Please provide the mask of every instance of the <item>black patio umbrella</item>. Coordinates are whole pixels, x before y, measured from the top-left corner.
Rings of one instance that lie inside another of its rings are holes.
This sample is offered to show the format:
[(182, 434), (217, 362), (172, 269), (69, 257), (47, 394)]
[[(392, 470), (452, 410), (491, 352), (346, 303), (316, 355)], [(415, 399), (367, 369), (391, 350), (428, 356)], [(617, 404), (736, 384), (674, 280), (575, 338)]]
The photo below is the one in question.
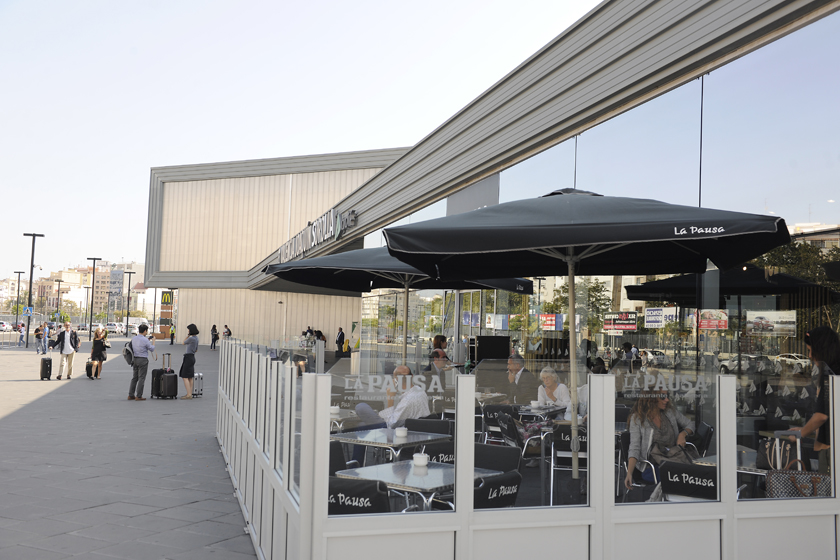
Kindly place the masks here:
[[(791, 240), (783, 218), (669, 204), (653, 200), (603, 196), (583, 191), (563, 189), (541, 198), (509, 202), (466, 213), (383, 230), (389, 251), (394, 256), (436, 277), (447, 279), (506, 275), (511, 272), (524, 276), (569, 275), (569, 316), (575, 316), (575, 275), (657, 274), (704, 271), (708, 260), (725, 269), (758, 256)], [(570, 344), (573, 407), (577, 408), (576, 344)], [(577, 415), (572, 413), (573, 435), (577, 436)], [(574, 476), (577, 476), (577, 453), (573, 457)]]
[[(834, 302), (840, 301), (840, 294), (826, 287), (783, 273), (768, 276), (763, 268), (749, 264), (720, 272), (719, 289), (721, 299), (725, 296), (775, 295), (782, 294), (808, 294), (812, 297), (817, 297)], [(697, 277), (694, 273), (625, 287), (628, 299), (638, 301), (662, 301), (675, 302), (682, 306), (691, 306), (696, 298)]]
[[(533, 294), (533, 282), (522, 278), (475, 280), (440, 281), (390, 255), (385, 247), (350, 251), (324, 256), (271, 265), (264, 269), (264, 273), (301, 285), (302, 289), (308, 286), (345, 290), (352, 292), (365, 292), (378, 288), (401, 288), (405, 289), (406, 303), (404, 307), (403, 325), (408, 325), (408, 289), (500, 289), (518, 293)], [(407, 356), (407, 332), (403, 339), (403, 364)]]
[(833, 281), (837, 281), (840, 282), (840, 261), (821, 264), (826, 272), (829, 279)]

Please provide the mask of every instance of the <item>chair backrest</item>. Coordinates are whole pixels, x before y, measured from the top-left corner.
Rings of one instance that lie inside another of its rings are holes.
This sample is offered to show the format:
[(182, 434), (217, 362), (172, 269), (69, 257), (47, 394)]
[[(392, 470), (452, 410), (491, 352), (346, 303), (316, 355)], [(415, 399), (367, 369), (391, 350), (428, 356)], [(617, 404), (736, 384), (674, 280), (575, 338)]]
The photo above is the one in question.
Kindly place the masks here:
[(406, 419), (405, 426), (409, 431), (444, 434), (450, 434), (452, 429), (452, 423), (448, 420), (415, 419)]
[(372, 480), (359, 480), (329, 477), (328, 515), (352, 515), (390, 512), (390, 501), (388, 496), (387, 487), (383, 482)]
[(455, 464), (455, 443), (450, 441), (425, 445), (424, 451), (429, 457), (429, 461), (438, 463)]
[(615, 422), (617, 423), (621, 422), (622, 423), (626, 423), (630, 412), (631, 408), (625, 405), (615, 405)]
[(500, 411), (496, 414), (496, 421), (501, 431), (502, 437), (506, 445), (520, 449), (520, 450), (524, 448), (524, 444), (513, 420), (513, 418), (504, 412)]
[(512, 415), (515, 414), (515, 408), (511, 405), (486, 405), (484, 408), (484, 415), (485, 425), (497, 427), (498, 425), (496, 420), (499, 413), (502, 412), (508, 415)]
[(714, 500), (718, 499), (717, 485), (718, 487), (717, 466), (678, 463), (667, 461), (660, 465), (660, 479), (664, 493), (668, 495), (684, 496), (697, 499)]
[(480, 479), (479, 486), (474, 489), (474, 508), (479, 509), (513, 507), (515, 504), (522, 478), (519, 472), (514, 470), (500, 475)]
[[(554, 431), (554, 448), (556, 452), (572, 452), (572, 429), (571, 425), (562, 424), (557, 426)], [(588, 448), (588, 436), (586, 427), (582, 425), (578, 425), (577, 432), (579, 444), (578, 452), (586, 453)]]
[(621, 455), (623, 465), (626, 469), (629, 450), (630, 442), (630, 432), (628, 431), (621, 432), (619, 437), (620, 441)]
[(521, 453), (519, 449), (514, 447), (476, 443), (474, 454), (474, 467), (502, 471), (518, 471), (520, 467)]
[(329, 476), (334, 477), (337, 471), (347, 469), (346, 461), (343, 450), (342, 443), (338, 441), (330, 441), (329, 454)]
[(711, 442), (715, 429), (709, 424), (705, 422), (700, 422), (700, 424), (697, 428), (697, 434), (698, 438), (697, 443), (697, 448), (700, 455), (705, 457)]

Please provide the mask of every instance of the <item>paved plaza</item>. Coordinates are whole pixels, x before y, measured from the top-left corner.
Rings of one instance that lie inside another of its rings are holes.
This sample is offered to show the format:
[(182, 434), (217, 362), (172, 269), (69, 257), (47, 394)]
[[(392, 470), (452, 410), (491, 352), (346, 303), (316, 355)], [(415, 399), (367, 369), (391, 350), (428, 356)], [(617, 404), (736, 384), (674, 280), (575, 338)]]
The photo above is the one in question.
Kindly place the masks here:
[[(218, 354), (202, 346), (197, 354), (196, 370), (205, 373), (205, 395), (202, 399), (127, 401), (130, 369), (119, 353), (124, 343), (115, 338), (100, 381), (91, 381), (84, 375), (84, 365), (91, 346), (84, 341), (72, 379), (57, 381), (58, 353), (54, 352), (53, 380), (39, 381), (39, 357), (31, 350), (0, 349), (0, 558), (6, 560), (110, 559), (243, 559), (256, 557), (215, 436)], [(152, 367), (160, 367), (161, 351), (174, 350), (173, 369), (179, 369), (184, 346), (158, 345), (158, 362), (151, 362), (143, 396), (149, 397)], [(179, 395), (185, 391), (179, 382)]]

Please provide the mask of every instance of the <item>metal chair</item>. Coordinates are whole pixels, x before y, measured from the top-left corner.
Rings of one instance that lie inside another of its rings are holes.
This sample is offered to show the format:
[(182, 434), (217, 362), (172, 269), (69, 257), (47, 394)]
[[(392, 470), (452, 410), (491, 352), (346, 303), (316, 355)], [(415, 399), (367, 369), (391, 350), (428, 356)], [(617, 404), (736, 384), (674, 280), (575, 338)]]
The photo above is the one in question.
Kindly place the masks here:
[(514, 507), (522, 479), (521, 473), (514, 470), (500, 475), (479, 479), (479, 484), (474, 490), (474, 509), (484, 509)]
[(410, 431), (444, 434), (452, 435), (455, 423), (448, 420), (430, 419), (405, 419), (405, 427)]
[(533, 436), (523, 439), (516, 426), (512, 417), (504, 412), (499, 411), (496, 416), (496, 420), (500, 428), (503, 442), (508, 446), (518, 448), (521, 453), (521, 457), (524, 459), (529, 447), (530, 442), (537, 440), (542, 441), (544, 434)]
[[(621, 453), (623, 458), (623, 468), (626, 473), (628, 470), (628, 457), (630, 441), (630, 431), (625, 431), (620, 434)], [(632, 476), (633, 484), (634, 487), (642, 487), (648, 485), (648, 482), (643, 479), (641, 474), (638, 470), (634, 468)], [(654, 484), (658, 483), (658, 478), (653, 463), (649, 461), (643, 461), (652, 471), (654, 480)], [(627, 493), (630, 491), (625, 491), (624, 499), (626, 502)]]
[(556, 427), (552, 434), (551, 443), (550, 470), (550, 505), (553, 505), (554, 491), (554, 471), (559, 470), (571, 470), (575, 450), (579, 461), (579, 470), (587, 471), (588, 447), (588, 439), (586, 427), (578, 425), (577, 434), (578, 445), (576, 450), (573, 445), (571, 425), (562, 424)]
[(477, 443), (474, 446), (474, 467), (507, 472), (515, 470), (519, 471), (521, 463), (521, 454), (518, 448), (507, 446), (492, 445)]
[(718, 475), (717, 466), (679, 463), (666, 461), (660, 467), (660, 475), (663, 493), (666, 501), (714, 501), (718, 499)]
[(692, 445), (701, 457), (705, 457), (715, 431), (714, 427), (705, 422), (700, 422), (695, 434), (691, 436), (692, 441), (687, 441), (687, 445)]
[(494, 442), (499, 443), (506, 443), (501, 433), (501, 429), (497, 421), (497, 417), (500, 412), (511, 416), (516, 413), (514, 407), (510, 405), (485, 405), (483, 408), (484, 434), (484, 439), (482, 443)]
[(357, 468), (360, 466), (357, 460), (346, 461), (342, 443), (338, 441), (330, 441), (329, 456), (329, 476), (334, 477), (337, 471), (352, 468)]

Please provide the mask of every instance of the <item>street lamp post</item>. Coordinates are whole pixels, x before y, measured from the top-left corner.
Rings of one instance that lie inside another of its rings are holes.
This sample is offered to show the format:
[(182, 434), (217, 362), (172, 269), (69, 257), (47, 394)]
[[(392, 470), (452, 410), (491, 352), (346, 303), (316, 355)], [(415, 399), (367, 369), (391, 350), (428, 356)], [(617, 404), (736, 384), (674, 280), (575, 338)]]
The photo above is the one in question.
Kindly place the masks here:
[[(86, 311), (88, 307), (88, 302), (89, 300), (91, 287), (89, 286), (83, 286), (86, 292), (85, 305), (85, 309)], [(89, 331), (91, 328), (91, 322), (87, 322), (87, 327)], [(85, 316), (87, 316), (87, 312), (85, 311)]]
[[(90, 300), (90, 317), (88, 323), (90, 326), (92, 323), (92, 313), (93, 301), (95, 297), (95, 285), (96, 263), (97, 260), (103, 260), (100, 258), (87, 258), (87, 260), (91, 260), (93, 261), (91, 286), (93, 291)], [(92, 337), (92, 330), (89, 326), (89, 342)]]
[(58, 295), (57, 301), (56, 316), (56, 322), (58, 323), (60, 319), (60, 310), (61, 294), (60, 289), (61, 283), (64, 281), (61, 279), (57, 279), (54, 281), (58, 283), (57, 295)]
[[(19, 329), (18, 316), (18, 311), (20, 303), (20, 278), (21, 274), (25, 274), (25, 272), (20, 271), (16, 271), (13, 273), (17, 274), (17, 293), (15, 311), (16, 318), (15, 319), (15, 327)], [(31, 286), (30, 289), (31, 292)]]
[[(37, 237), (44, 237), (44, 234), (30, 233), (24, 233), (23, 236), (32, 236), (32, 248), (31, 255), (29, 291), (27, 307), (32, 307), (32, 292), (31, 288), (33, 284), (34, 268), (34, 264), (35, 242)], [(26, 343), (25, 348), (29, 348), (29, 331), (31, 324), (31, 314), (27, 320), (27, 326)]]
[[(106, 309), (106, 331), (107, 329), (107, 325), (110, 321), (110, 307), (111, 297), (115, 292), (110, 291), (106, 292), (108, 295), (108, 299)], [(115, 311), (116, 313), (116, 308)]]
[(131, 276), (137, 272), (133, 271), (124, 271), (124, 275), (128, 275), (127, 299), (126, 316), (125, 320), (126, 320), (125, 334), (128, 335), (129, 333), (129, 326), (130, 304), (131, 280)]

